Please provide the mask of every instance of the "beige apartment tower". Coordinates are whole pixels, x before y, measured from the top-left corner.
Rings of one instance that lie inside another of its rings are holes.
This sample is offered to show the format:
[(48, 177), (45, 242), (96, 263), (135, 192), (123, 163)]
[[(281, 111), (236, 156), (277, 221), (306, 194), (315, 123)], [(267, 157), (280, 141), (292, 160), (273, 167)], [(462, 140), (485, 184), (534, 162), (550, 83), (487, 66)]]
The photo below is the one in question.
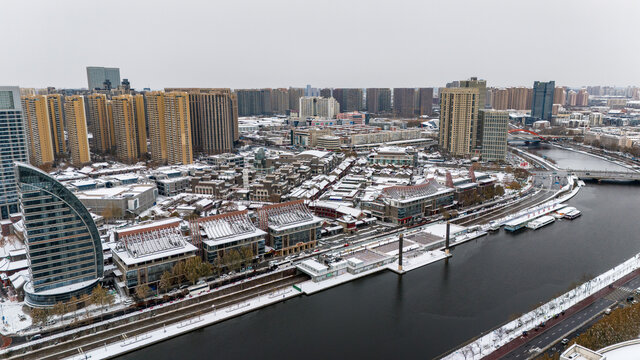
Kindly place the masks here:
[(75, 95), (77, 96), (65, 97), (64, 110), (68, 134), (69, 150), (71, 160), (73, 165), (77, 167), (81, 167), (91, 162), (90, 157), (88, 138), (88, 131), (85, 112), (84, 101), (83, 96)]
[(135, 163), (138, 159), (137, 130), (136, 132), (137, 125), (134, 112), (133, 96), (129, 95), (120, 95), (112, 98), (111, 105), (112, 105), (114, 129), (116, 145), (116, 155), (119, 160), (126, 163)]
[(189, 95), (185, 92), (170, 92), (165, 95), (165, 124), (166, 134), (167, 160), (168, 164), (189, 164), (193, 162), (191, 124), (189, 110)]
[(89, 129), (93, 136), (92, 143), (93, 151), (99, 153), (109, 153), (112, 148), (112, 143), (116, 142), (111, 140), (112, 136), (112, 117), (108, 111), (107, 98), (105, 94), (91, 94), (87, 96), (88, 116), (88, 121)]
[(189, 96), (189, 111), (191, 127), (193, 151), (205, 154), (218, 154), (232, 151), (234, 147), (234, 143), (239, 140), (238, 121), (238, 106), (237, 95), (233, 93), (230, 89), (200, 88), (173, 88), (164, 90), (167, 92), (187, 92)]
[(62, 94), (51, 94), (47, 96), (47, 101), (49, 113), (51, 131), (52, 131), (53, 146), (55, 155), (58, 156), (65, 154), (67, 150), (64, 133), (65, 127), (64, 115), (63, 98)]
[(22, 103), (25, 125), (25, 129), (29, 151), (29, 159), (31, 164), (38, 167), (53, 165), (54, 157), (53, 143), (46, 96), (42, 95), (35, 95), (22, 97)]
[(146, 115), (145, 112), (145, 102), (144, 95), (140, 94), (135, 94), (137, 95), (133, 95), (134, 107), (134, 114), (136, 125), (137, 143), (138, 147), (138, 151), (139, 157), (148, 152), (147, 145)]
[(191, 125), (189, 102), (189, 94), (185, 92), (167, 92), (156, 91), (147, 94), (147, 110), (149, 121), (149, 134), (151, 145), (151, 156), (153, 161), (159, 164), (189, 164), (193, 162), (193, 155)]
[(146, 94), (147, 100), (147, 107), (146, 107), (149, 123), (149, 137), (151, 148), (151, 158), (154, 163), (161, 164), (166, 164), (168, 159), (167, 152), (166, 132), (165, 123), (165, 93), (160, 91), (155, 91)]
[(455, 156), (467, 156), (471, 154), (472, 148), (472, 140), (475, 133), (473, 126), (478, 114), (479, 93), (477, 88), (445, 88), (441, 90), (440, 101), (440, 119), (439, 142), (440, 147), (444, 150)]
[(498, 110), (505, 110), (509, 109), (509, 98), (507, 89), (492, 89), (492, 99), (491, 103), (493, 109)]

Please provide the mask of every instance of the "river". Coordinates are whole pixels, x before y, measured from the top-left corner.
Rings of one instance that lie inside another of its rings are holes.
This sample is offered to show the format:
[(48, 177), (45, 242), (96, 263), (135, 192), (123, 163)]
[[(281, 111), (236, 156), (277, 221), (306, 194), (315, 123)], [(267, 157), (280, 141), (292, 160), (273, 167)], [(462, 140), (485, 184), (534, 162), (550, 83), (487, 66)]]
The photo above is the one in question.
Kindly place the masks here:
[[(640, 195), (637, 184), (598, 184), (590, 183), (569, 203), (582, 211), (583, 216), (573, 221), (563, 220), (535, 231), (527, 230), (514, 234), (501, 231), (463, 245), (454, 250), (452, 258), (410, 272), (402, 276), (389, 272), (380, 273), (310, 296), (302, 296), (124, 355), (119, 359), (291, 359), (295, 358), (310, 359), (431, 359), (506, 321), (512, 316), (525, 312), (561, 293), (580, 280), (594, 276), (622, 262), (640, 251), (640, 225), (637, 214)], [(606, 166), (613, 165), (599, 159), (558, 149), (543, 149), (538, 152), (553, 158), (560, 166), (567, 158), (573, 165)]]

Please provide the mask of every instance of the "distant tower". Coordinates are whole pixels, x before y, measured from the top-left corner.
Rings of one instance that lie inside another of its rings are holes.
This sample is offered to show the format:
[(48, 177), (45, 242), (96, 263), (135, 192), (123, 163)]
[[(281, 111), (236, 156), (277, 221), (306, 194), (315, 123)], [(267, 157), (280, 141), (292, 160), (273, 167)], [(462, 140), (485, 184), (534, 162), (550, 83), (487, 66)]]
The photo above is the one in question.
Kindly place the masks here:
[(554, 97), (555, 83), (554, 81), (544, 82), (534, 81), (531, 114), (533, 118), (540, 120), (552, 120), (552, 110)]

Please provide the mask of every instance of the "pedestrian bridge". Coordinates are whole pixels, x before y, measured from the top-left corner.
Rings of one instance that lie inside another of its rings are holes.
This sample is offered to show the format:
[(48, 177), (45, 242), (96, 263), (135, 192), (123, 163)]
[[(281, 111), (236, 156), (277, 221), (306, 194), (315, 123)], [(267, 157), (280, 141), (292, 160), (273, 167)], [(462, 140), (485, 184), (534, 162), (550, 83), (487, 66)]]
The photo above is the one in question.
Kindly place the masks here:
[(577, 177), (582, 180), (605, 180), (628, 181), (640, 181), (640, 172), (634, 171), (605, 171), (583, 170), (572, 170), (571, 172)]

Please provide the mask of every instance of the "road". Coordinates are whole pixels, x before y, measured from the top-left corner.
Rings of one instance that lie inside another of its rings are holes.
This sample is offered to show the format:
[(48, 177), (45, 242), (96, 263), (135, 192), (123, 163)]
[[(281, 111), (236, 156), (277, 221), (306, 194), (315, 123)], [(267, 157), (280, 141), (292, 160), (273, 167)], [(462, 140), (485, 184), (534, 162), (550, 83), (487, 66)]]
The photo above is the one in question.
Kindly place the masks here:
[(564, 338), (572, 338), (583, 331), (593, 318), (601, 314), (608, 308), (614, 307), (619, 301), (624, 300), (637, 288), (640, 287), (640, 276), (637, 275), (630, 280), (617, 287), (612, 291), (596, 299), (595, 301), (583, 308), (574, 312), (570, 310), (564, 315), (562, 315), (557, 319), (548, 321), (546, 326), (537, 331), (531, 330), (527, 336), (522, 336), (517, 340), (513, 340), (519, 345), (505, 355), (494, 357), (489, 356), (485, 359), (501, 359), (520, 360), (534, 358), (542, 352), (531, 350), (536, 348), (540, 349), (551, 348), (555, 347), (558, 352), (564, 351), (564, 346), (559, 343)]

